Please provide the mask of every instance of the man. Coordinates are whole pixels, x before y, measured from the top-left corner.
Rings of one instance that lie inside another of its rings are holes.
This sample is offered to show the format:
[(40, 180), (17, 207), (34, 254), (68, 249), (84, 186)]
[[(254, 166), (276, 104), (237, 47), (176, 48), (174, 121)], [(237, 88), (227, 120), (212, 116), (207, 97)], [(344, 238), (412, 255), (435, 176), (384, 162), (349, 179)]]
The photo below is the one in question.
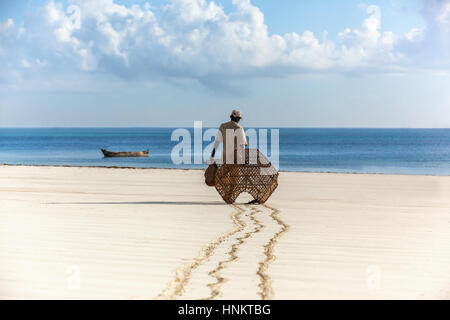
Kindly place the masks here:
[(221, 124), (215, 141), (214, 146), (211, 157), (214, 158), (217, 149), (221, 142), (223, 143), (222, 156), (222, 164), (232, 164), (236, 163), (240, 164), (244, 163), (245, 159), (245, 147), (248, 145), (245, 133), (243, 127), (238, 123), (242, 118), (242, 113), (238, 110), (233, 110), (230, 116), (231, 121)]
[[(222, 164), (225, 164), (221, 168), (223, 176), (230, 172), (235, 167), (231, 164), (245, 164), (245, 147), (248, 145), (245, 132), (242, 126), (238, 124), (242, 117), (241, 111), (237, 110), (233, 110), (230, 116), (231, 121), (221, 124), (214, 145), (211, 158), (213, 158), (220, 143), (223, 143), (222, 160)], [(225, 191), (224, 200), (232, 198), (239, 178), (236, 174), (231, 174), (229, 177), (229, 184)], [(250, 204), (258, 204), (259, 200), (255, 199), (247, 203)]]
[[(233, 170), (232, 164), (245, 164), (245, 148), (248, 144), (244, 130), (242, 126), (238, 124), (242, 117), (241, 111), (237, 110), (233, 110), (230, 116), (231, 121), (221, 124), (214, 145), (211, 158), (213, 158), (220, 143), (223, 143), (222, 154), (222, 159), (221, 163), (225, 165), (220, 170), (224, 170), (224, 174)], [(229, 182), (224, 199), (232, 197), (234, 190), (236, 186), (238, 177), (233, 174), (229, 178)], [(257, 204), (258, 200), (254, 200), (248, 203), (251, 204)]]

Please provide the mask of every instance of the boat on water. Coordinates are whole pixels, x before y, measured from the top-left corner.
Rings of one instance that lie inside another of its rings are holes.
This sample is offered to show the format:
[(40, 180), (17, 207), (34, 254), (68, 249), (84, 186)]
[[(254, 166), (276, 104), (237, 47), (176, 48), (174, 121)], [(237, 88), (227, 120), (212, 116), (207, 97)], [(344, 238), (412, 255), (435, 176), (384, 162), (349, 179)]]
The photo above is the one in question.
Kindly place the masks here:
[(101, 149), (101, 150), (104, 155), (104, 157), (148, 157), (149, 153), (149, 150), (140, 151), (132, 152), (119, 152), (109, 151), (105, 149)]

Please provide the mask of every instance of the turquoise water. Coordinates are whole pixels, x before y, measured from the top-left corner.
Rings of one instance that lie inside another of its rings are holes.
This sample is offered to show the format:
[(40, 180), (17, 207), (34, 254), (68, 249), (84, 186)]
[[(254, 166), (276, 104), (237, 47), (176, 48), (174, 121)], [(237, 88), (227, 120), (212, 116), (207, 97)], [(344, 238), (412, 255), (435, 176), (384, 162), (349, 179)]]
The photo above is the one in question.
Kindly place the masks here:
[[(291, 171), (415, 174), (450, 175), (450, 129), (321, 129), (299, 128), (281, 128), (279, 142), (280, 170)], [(0, 163), (22, 164), (93, 166), (113, 166), (175, 168), (202, 168), (206, 165), (183, 164), (177, 165), (172, 163), (170, 153), (178, 141), (171, 141), (172, 128), (15, 128), (0, 129)], [(150, 149), (150, 158), (103, 158), (100, 148), (111, 150), (139, 150)], [(268, 148), (270, 156), (270, 144)]]

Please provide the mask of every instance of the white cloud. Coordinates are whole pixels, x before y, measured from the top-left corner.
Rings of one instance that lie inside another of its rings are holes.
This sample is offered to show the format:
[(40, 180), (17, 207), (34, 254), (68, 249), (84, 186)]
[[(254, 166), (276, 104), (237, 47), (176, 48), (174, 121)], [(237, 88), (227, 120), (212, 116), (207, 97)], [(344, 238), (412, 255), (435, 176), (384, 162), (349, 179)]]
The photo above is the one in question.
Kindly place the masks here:
[(450, 27), (450, 0), (422, 0), (423, 4), (423, 13), (426, 20), (429, 26), (433, 27), (437, 26), (441, 28), (446, 28)]
[(30, 63), (27, 61), (29, 60), (23, 59), (22, 58), (21, 62), (24, 68), (28, 68), (31, 67)]
[(432, 1), (432, 6), (434, 7), (435, 13), (435, 18), (436, 22), (445, 25), (450, 25), (450, 1)]
[(0, 32), (4, 33), (5, 32), (9, 29), (10, 29), (14, 26), (14, 22), (13, 20), (9, 18), (6, 22), (0, 24)]
[(405, 34), (406, 39), (412, 42), (419, 41), (423, 39), (424, 33), (426, 31), (422, 28), (412, 28), (410, 31)]
[(136, 5), (129, 7), (117, 4), (110, 0), (69, 0), (70, 5), (66, 10), (61, 3), (50, 2), (26, 20), (21, 30), (10, 20), (0, 26), (0, 54), (8, 47), (7, 59), (25, 66), (24, 61), (47, 61), (42, 67), (68, 72), (72, 70), (108, 73), (127, 79), (149, 79), (158, 77), (195, 79), (209, 86), (214, 78), (223, 81), (233, 78), (321, 71), (346, 72), (395, 69), (405, 61), (403, 54), (397, 50), (396, 45), (400, 40), (413, 42), (419, 38), (419, 31), (413, 29), (405, 35), (397, 35), (390, 31), (381, 31), (380, 9), (376, 6), (366, 6), (368, 15), (359, 29), (346, 29), (338, 35), (339, 40), (335, 42), (328, 40), (326, 31), (320, 39), (312, 32), (307, 30), (301, 33), (269, 34), (263, 13), (248, 0), (233, 0), (234, 11), (227, 14), (214, 1), (198, 0), (174, 0), (156, 11), (147, 3), (142, 7)]
[(450, 0), (422, 0), (422, 12), (426, 25), (420, 28), (412, 28), (405, 36), (406, 41), (402, 41), (398, 48), (408, 57), (408, 62), (416, 68), (429, 69), (434, 74), (444, 73), (450, 69), (450, 57), (448, 53), (450, 49)]

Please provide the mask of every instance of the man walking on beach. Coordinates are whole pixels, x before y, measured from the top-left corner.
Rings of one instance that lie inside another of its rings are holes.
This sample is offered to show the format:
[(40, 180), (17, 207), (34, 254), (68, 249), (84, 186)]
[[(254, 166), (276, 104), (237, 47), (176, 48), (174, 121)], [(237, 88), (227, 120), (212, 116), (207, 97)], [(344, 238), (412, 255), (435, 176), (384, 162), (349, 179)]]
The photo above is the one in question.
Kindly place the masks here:
[(242, 113), (238, 110), (233, 110), (230, 116), (231, 121), (221, 124), (215, 141), (214, 146), (211, 157), (214, 158), (217, 149), (221, 142), (223, 143), (222, 154), (222, 164), (233, 164), (237, 163), (242, 164), (245, 160), (245, 147), (248, 145), (244, 129), (239, 123), (242, 118)]
[[(231, 121), (221, 124), (214, 145), (211, 158), (214, 158), (217, 149), (221, 143), (223, 144), (222, 153), (222, 159), (217, 161), (218, 163), (222, 163), (222, 171), (225, 175), (231, 171), (235, 164), (245, 164), (245, 148), (247, 145), (247, 139), (243, 127), (237, 123), (242, 119), (242, 113), (238, 110), (233, 110), (230, 116)], [(225, 189), (225, 198), (231, 198), (236, 187), (239, 177), (233, 174), (229, 177), (229, 181)]]

